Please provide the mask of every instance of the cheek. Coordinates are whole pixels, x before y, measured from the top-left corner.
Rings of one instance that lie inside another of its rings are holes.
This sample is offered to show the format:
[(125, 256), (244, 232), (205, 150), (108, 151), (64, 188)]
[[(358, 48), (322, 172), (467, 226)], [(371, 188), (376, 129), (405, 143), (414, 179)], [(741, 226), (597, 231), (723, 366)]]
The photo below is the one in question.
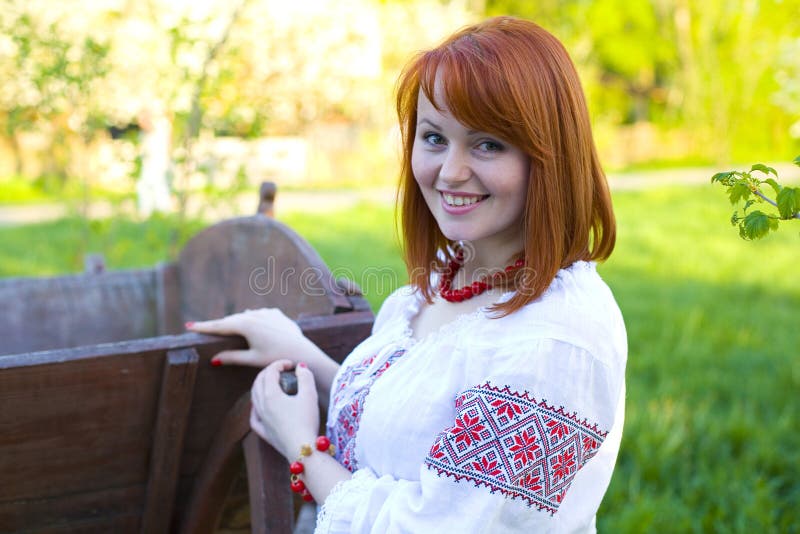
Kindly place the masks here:
[(422, 186), (433, 186), (433, 175), (431, 168), (430, 159), (426, 157), (425, 152), (415, 143), (412, 150), (411, 165), (411, 169), (417, 183)]

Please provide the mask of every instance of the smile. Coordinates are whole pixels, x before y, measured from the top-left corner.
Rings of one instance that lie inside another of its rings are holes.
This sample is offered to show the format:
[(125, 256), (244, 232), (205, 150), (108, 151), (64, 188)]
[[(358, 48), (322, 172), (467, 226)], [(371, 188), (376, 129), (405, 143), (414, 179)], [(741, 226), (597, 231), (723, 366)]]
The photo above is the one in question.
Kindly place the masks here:
[(449, 206), (468, 206), (474, 204), (483, 200), (489, 196), (487, 195), (463, 196), (458, 195), (454, 195), (446, 193), (441, 193), (445, 203)]
[(488, 195), (462, 195), (443, 192), (440, 193), (443, 209), (448, 213), (458, 215), (466, 213), (474, 209), (484, 200), (490, 196)]

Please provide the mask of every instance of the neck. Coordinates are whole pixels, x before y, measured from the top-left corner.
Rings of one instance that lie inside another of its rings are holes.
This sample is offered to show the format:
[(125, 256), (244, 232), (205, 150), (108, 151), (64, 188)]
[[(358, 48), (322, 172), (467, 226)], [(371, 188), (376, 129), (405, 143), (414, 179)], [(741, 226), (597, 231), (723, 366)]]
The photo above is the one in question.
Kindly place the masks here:
[(506, 267), (514, 263), (523, 247), (521, 242), (517, 243), (490, 244), (470, 242), (464, 244), (464, 261), (463, 265), (457, 274), (456, 285), (465, 285), (481, 278), (499, 271), (503, 271)]

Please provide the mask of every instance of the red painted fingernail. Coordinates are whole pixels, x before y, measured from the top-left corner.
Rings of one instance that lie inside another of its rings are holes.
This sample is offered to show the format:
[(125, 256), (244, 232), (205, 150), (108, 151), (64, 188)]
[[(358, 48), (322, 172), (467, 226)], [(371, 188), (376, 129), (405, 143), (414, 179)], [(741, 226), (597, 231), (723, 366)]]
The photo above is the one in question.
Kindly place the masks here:
[(211, 365), (217, 367), (217, 366), (221, 366), (223, 363), (221, 360), (217, 359), (212, 359), (210, 362)]
[(302, 362), (301, 361), (298, 365), (298, 366), (303, 368), (307, 368), (307, 367), (306, 363)]
[(185, 325), (186, 328), (191, 328), (195, 323), (192, 321), (188, 321), (190, 322), (186, 322)]

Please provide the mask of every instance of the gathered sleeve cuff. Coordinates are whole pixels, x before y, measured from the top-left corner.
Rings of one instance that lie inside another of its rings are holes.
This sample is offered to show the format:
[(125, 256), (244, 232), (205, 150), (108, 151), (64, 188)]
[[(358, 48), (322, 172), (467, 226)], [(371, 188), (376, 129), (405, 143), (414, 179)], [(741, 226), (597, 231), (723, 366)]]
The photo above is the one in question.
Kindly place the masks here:
[(336, 484), (321, 507), (318, 514), (315, 533), (350, 532), (354, 516), (357, 510), (357, 504), (368, 498), (376, 479), (375, 475), (368, 469), (360, 469), (354, 473), (352, 477)]

